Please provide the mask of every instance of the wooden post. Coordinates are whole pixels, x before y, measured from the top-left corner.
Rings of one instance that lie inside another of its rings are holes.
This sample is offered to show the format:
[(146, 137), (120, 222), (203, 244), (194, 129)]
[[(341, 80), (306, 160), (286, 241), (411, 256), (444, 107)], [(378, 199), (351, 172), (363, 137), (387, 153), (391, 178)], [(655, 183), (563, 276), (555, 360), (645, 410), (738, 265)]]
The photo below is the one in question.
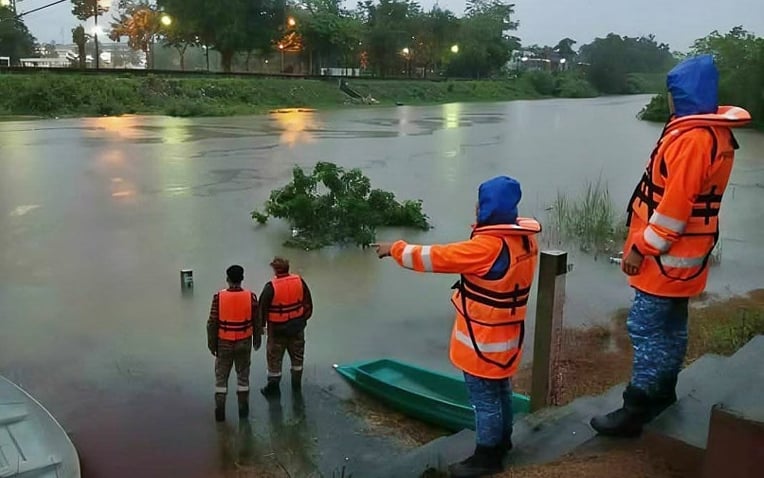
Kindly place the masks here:
[(540, 255), (540, 264), (539, 271), (532, 373), (531, 410), (535, 411), (553, 404), (558, 382), (555, 371), (555, 366), (558, 360), (561, 347), (563, 311), (565, 296), (565, 280), (568, 270), (567, 253), (562, 251), (543, 251)]

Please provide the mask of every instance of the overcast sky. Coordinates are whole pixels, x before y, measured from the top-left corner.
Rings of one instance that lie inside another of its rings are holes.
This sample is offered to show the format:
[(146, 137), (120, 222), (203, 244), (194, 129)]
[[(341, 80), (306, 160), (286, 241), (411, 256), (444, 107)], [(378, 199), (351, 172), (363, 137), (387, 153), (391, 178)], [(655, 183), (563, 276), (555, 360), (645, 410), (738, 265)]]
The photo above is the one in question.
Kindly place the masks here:
[[(686, 50), (696, 38), (702, 37), (716, 29), (725, 32), (738, 24), (760, 35), (764, 35), (764, 0), (516, 0), (516, 19), (520, 21), (518, 35), (526, 45), (532, 44), (553, 45), (563, 37), (571, 37), (579, 42), (579, 46), (610, 32), (633, 36), (654, 33), (659, 41), (669, 43), (674, 50)], [(70, 13), (70, 3), (67, 2), (28, 16), (25, 21), (39, 41), (71, 42), (71, 29), (78, 23)], [(439, 0), (439, 5), (461, 15), (465, 5), (465, 0)], [(20, 12), (50, 3), (51, 0), (23, 0), (18, 3)], [(421, 4), (428, 9), (436, 0), (422, 0)], [(107, 24), (112, 14), (108, 13), (102, 23)], [(347, 5), (355, 5), (356, 1), (349, 1)]]

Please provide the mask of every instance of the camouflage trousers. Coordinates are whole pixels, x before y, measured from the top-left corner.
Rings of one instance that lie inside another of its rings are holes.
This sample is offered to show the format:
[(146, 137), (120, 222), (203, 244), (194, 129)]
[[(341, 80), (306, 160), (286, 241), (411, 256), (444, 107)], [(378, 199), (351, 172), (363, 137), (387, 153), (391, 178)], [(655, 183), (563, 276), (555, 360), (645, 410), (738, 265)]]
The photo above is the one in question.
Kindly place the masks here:
[(291, 365), (291, 371), (300, 373), (303, 369), (305, 346), (304, 330), (293, 336), (282, 336), (273, 334), (269, 328), (266, 349), (268, 373), (268, 378), (272, 380), (276, 380), (280, 378), (282, 374), (283, 359), (285, 352), (289, 354)]
[(252, 344), (252, 337), (236, 341), (222, 340), (218, 341), (217, 353), (215, 363), (215, 375), (216, 379), (215, 388), (215, 392), (219, 394), (223, 394), (227, 393), (228, 387), (228, 382), (231, 370), (235, 366), (237, 378), (237, 392), (249, 392), (249, 384)]
[(631, 385), (653, 396), (673, 393), (677, 378), (684, 361), (688, 339), (688, 299), (659, 297), (637, 291), (628, 317), (627, 326), (632, 343), (634, 355)]

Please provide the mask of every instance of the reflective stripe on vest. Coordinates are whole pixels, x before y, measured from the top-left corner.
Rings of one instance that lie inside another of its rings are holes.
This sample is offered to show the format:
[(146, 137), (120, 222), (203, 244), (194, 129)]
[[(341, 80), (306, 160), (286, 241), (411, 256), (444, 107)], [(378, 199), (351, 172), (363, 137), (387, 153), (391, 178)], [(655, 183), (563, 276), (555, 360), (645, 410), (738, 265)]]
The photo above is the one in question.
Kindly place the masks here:
[(498, 254), (493, 258), (488, 273), (483, 276), (461, 275), (460, 279), (453, 287), (456, 291), (451, 299), (458, 313), (451, 341), (451, 358), (456, 366), (473, 375), (490, 378), (503, 378), (509, 376), (517, 365), (525, 333), (524, 321), (538, 252), (536, 242), (531, 236), (541, 230), (536, 220), (522, 219), (515, 225), (479, 227), (474, 230), (473, 235), (489, 235), (502, 240)]
[(240, 291), (234, 291), (224, 290), (220, 291), (218, 297), (219, 305), (218, 338), (232, 341), (245, 339), (251, 336), (253, 332), (252, 325), (252, 293), (248, 290), (244, 289)]
[(273, 298), (270, 306), (268, 310), (268, 321), (278, 323), (300, 318), (304, 315), (304, 305), (303, 307), (304, 294), (301, 277), (297, 275), (291, 274), (286, 276), (276, 277), (271, 280), (273, 288)]

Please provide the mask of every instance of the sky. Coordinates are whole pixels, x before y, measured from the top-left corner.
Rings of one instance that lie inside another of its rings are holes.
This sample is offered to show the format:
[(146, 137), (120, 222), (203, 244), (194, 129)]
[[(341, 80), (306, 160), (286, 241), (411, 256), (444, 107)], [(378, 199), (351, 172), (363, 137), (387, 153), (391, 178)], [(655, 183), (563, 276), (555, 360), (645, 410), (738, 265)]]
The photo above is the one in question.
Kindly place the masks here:
[[(569, 37), (578, 41), (579, 46), (611, 32), (632, 36), (655, 34), (659, 42), (670, 43), (672, 50), (686, 51), (696, 39), (702, 37), (714, 30), (725, 32), (738, 25), (742, 25), (760, 36), (764, 36), (764, 0), (520, 0), (514, 0), (517, 20), (521, 23), (517, 34), (525, 44), (555, 45), (562, 38)], [(71, 29), (78, 23), (70, 13), (70, 4), (66, 2), (40, 12), (29, 15), (25, 20), (32, 33), (42, 42), (71, 43)], [(460, 15), (464, 12), (465, 0), (438, 0), (439, 7), (451, 10)], [(22, 11), (49, 4), (51, 0), (20, 0), (17, 8)], [(421, 0), (422, 6), (429, 9), (437, 0)], [(101, 22), (107, 24), (112, 14), (108, 12)], [(348, 6), (354, 6), (356, 1), (347, 1)]]

